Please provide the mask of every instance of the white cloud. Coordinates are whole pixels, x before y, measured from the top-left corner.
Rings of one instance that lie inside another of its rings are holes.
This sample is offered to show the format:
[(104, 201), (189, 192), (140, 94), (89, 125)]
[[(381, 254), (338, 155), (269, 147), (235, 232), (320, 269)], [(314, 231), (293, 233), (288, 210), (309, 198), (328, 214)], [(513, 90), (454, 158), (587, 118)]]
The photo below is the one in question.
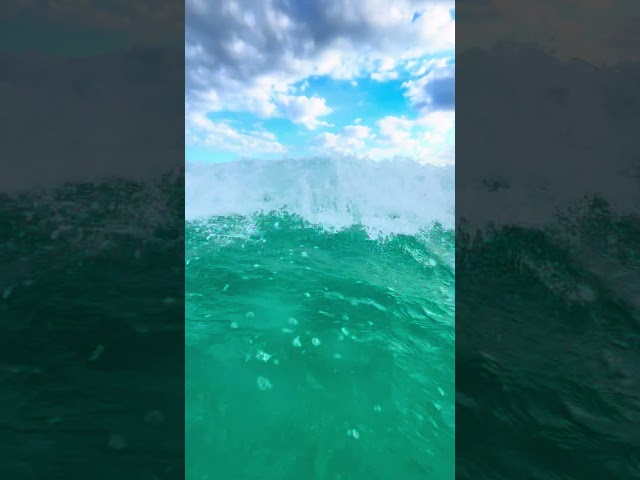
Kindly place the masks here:
[[(387, 0), (330, 0), (310, 3), (276, 1), (226, 0), (206, 4), (201, 0), (186, 0), (186, 35), (185, 48), (187, 88), (187, 107), (208, 111), (245, 111), (264, 117), (284, 116), (312, 128), (324, 124), (314, 119), (327, 113), (301, 117), (298, 108), (288, 108), (292, 102), (278, 101), (282, 94), (293, 95), (293, 85), (313, 75), (326, 75), (332, 78), (352, 81), (364, 75), (383, 81), (397, 77), (396, 59), (413, 60), (454, 47), (454, 22), (449, 12), (454, 6), (454, 1), (396, 0), (390, 4)], [(416, 10), (424, 13), (415, 22), (411, 21)]]
[(378, 160), (397, 157), (410, 157), (422, 162), (443, 165), (453, 164), (455, 160), (453, 153), (453, 145), (447, 141), (447, 136), (453, 132), (455, 121), (455, 112), (427, 112), (414, 120), (406, 117), (387, 116), (378, 120), (373, 128), (359, 124), (347, 126), (337, 133), (323, 132), (316, 137), (316, 145), (322, 151), (353, 155)]
[(316, 143), (321, 150), (325, 150), (334, 151), (340, 153), (355, 155), (363, 155), (367, 140), (373, 138), (370, 127), (359, 125), (351, 125), (345, 127), (337, 134), (326, 132), (319, 134), (316, 138)]
[(422, 63), (415, 73), (419, 78), (407, 81), (402, 84), (402, 88), (406, 89), (405, 94), (411, 105), (419, 109), (438, 110), (453, 110), (455, 103), (455, 64), (451, 63), (450, 59), (444, 59), (430, 60)]
[(259, 153), (284, 153), (287, 149), (276, 140), (275, 136), (270, 132), (258, 129), (249, 131), (236, 130), (226, 122), (214, 122), (201, 113), (188, 113), (185, 131), (185, 138), (187, 145), (210, 147), (242, 154), (248, 151)]
[(305, 125), (308, 129), (313, 130), (320, 126), (331, 126), (326, 122), (318, 120), (318, 117), (325, 116), (331, 113), (332, 109), (327, 106), (325, 99), (318, 97), (294, 96), (280, 95), (276, 101), (279, 108), (292, 122)]

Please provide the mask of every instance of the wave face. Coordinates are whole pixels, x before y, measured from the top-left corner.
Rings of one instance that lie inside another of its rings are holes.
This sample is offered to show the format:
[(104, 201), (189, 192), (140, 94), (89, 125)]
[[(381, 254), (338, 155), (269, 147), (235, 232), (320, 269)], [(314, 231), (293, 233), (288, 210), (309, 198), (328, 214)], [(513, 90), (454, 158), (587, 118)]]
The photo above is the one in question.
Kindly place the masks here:
[[(183, 333), (183, 175), (166, 175), (149, 182), (114, 180), (67, 184), (54, 188), (26, 191), (18, 195), (0, 195), (0, 352), (0, 380), (11, 392), (3, 406), (3, 423), (16, 441), (5, 441), (7, 458), (14, 459), (3, 469), (12, 478), (68, 478), (70, 472), (87, 472), (87, 459), (91, 459), (90, 475), (101, 476), (106, 471), (160, 472), (182, 468), (184, 450), (182, 421), (163, 421), (182, 406), (182, 392), (174, 387), (183, 382), (182, 364), (174, 360), (183, 358), (183, 344), (175, 339)], [(115, 448), (147, 451), (144, 456), (114, 455)]]
[[(464, 478), (513, 478), (525, 469), (535, 472), (535, 478), (637, 478), (640, 411), (638, 369), (640, 358), (640, 218), (617, 213), (600, 197), (585, 201), (581, 208), (560, 215), (545, 227), (510, 225), (483, 228), (471, 236), (460, 230), (457, 235), (456, 282), (459, 293), (456, 308), (458, 334), (456, 338), (456, 420), (466, 428), (457, 438), (456, 474)], [(490, 437), (477, 438), (472, 432), (492, 431)]]
[(350, 159), (310, 159), (312, 160), (262, 161), (247, 161), (221, 164), (189, 163), (186, 169), (186, 219), (191, 220), (216, 216), (237, 215), (247, 217), (260, 212), (283, 211), (298, 216), (307, 221), (334, 231), (360, 224), (371, 234), (414, 234), (436, 221), (451, 229), (453, 225), (455, 182), (453, 167), (442, 168), (419, 164), (409, 160), (375, 162)]
[(186, 425), (187, 477), (256, 478), (454, 478), (454, 241), (452, 212), (452, 172), (413, 164), (382, 164), (312, 160), (288, 163), (247, 163), (187, 166), (186, 279)]
[(509, 43), (489, 50), (464, 53), (457, 58), (457, 136), (466, 139), (457, 146), (456, 210), (459, 221), (456, 234), (456, 418), (461, 426), (456, 435), (456, 476), (461, 479), (494, 478), (578, 479), (603, 478), (637, 478), (640, 474), (638, 455), (640, 410), (638, 371), (640, 360), (640, 234), (637, 129), (640, 113), (637, 90), (630, 87), (640, 78), (638, 64), (600, 69), (579, 61), (563, 62), (536, 48)]

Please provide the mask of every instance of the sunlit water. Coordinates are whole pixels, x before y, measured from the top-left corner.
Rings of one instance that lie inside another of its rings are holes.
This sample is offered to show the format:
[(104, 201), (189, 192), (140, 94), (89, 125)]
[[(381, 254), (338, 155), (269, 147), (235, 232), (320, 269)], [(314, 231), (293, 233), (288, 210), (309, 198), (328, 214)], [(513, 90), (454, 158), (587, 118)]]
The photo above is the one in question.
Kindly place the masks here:
[[(429, 209), (427, 182), (440, 187), (430, 195), (445, 198), (442, 178), (430, 179), (431, 169), (408, 164), (407, 181), (422, 173), (413, 190), (404, 190), (415, 202), (394, 202), (392, 196), (375, 196), (374, 184), (366, 190), (366, 180), (341, 176), (340, 168), (358, 169), (380, 183), (383, 179), (374, 166), (321, 163), (295, 165), (289, 178), (277, 163), (258, 173), (264, 182), (254, 181), (257, 188), (270, 188), (270, 178), (294, 182), (299, 168), (315, 169), (300, 189), (309, 192), (310, 204), (292, 203), (277, 211), (249, 212), (227, 207), (230, 213), (223, 216), (218, 203), (209, 211), (197, 198), (210, 200), (219, 187), (220, 166), (203, 167), (187, 180), (186, 270), (186, 419), (187, 479), (390, 479), (454, 478), (454, 231)], [(274, 197), (251, 188), (246, 195), (278, 202)], [(362, 189), (340, 208), (348, 189)], [(418, 191), (424, 206), (415, 201)]]

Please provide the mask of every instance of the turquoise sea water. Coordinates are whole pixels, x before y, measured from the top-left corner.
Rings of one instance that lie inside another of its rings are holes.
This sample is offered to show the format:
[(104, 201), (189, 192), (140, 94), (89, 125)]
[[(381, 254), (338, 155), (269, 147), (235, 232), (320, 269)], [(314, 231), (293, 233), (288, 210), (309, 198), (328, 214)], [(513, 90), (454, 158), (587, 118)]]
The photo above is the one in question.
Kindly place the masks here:
[(69, 184), (0, 196), (0, 386), (4, 392), (0, 399), (0, 437), (5, 455), (0, 470), (1, 478), (184, 478), (183, 321), (184, 250), (183, 235), (183, 175), (177, 174), (146, 182), (118, 180)]
[[(405, 194), (413, 198), (384, 196), (397, 185), (386, 184), (387, 191), (368, 187), (367, 178), (382, 181), (388, 167), (322, 161), (300, 164), (198, 166), (187, 171), (186, 270), (186, 469), (188, 479), (389, 479), (454, 478), (454, 231), (440, 219), (449, 219), (450, 212), (438, 210), (452, 179), (440, 171), (417, 165), (404, 165)], [(232, 203), (220, 192), (229, 187), (224, 178), (240, 179), (256, 188), (243, 188), (245, 203)], [(283, 181), (300, 189), (287, 199), (277, 191)], [(299, 181), (299, 169), (314, 169), (315, 176)], [(252, 207), (261, 204), (270, 208), (261, 210)], [(283, 208), (270, 209), (280, 201)], [(429, 209), (430, 196), (436, 208)], [(305, 191), (308, 200), (299, 201)]]
[(571, 210), (567, 209), (544, 226), (511, 224), (484, 228), (475, 232), (462, 229), (456, 235), (456, 283), (458, 290), (456, 352), (456, 477), (466, 479), (486, 478), (499, 479), (523, 478), (548, 479), (637, 478), (640, 473), (640, 403), (637, 374), (640, 363), (640, 241), (640, 223), (637, 216), (618, 212), (602, 198), (588, 198)]

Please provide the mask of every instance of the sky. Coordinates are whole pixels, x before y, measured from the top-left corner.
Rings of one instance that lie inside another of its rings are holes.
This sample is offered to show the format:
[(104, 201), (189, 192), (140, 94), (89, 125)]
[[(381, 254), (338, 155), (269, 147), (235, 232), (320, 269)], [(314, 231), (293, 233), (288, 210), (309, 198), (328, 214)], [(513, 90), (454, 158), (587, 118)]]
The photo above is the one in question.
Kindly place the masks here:
[(29, 54), (34, 53), (59, 57), (80, 57), (112, 53), (129, 48), (133, 45), (158, 47), (181, 48), (184, 40), (184, 0), (138, 0), (134, 2), (127, 0), (57, 0), (45, 2), (41, 0), (16, 0), (0, 3), (0, 51), (10, 52), (14, 54)]
[(455, 105), (455, 13), (453, 1), (431, 0), (185, 0), (185, 112), (186, 160), (225, 161), (243, 158), (271, 159), (345, 155), (377, 160), (407, 157), (426, 163), (445, 165), (454, 163)]
[(461, 34), (456, 45), (458, 53), (481, 45), (490, 49), (498, 38), (508, 41), (534, 43), (562, 60), (580, 59), (598, 66), (609, 66), (624, 62), (640, 60), (640, 37), (637, 33), (640, 28), (640, 15), (637, 0), (532, 0), (525, 3), (508, 0), (457, 0), (457, 11)]

